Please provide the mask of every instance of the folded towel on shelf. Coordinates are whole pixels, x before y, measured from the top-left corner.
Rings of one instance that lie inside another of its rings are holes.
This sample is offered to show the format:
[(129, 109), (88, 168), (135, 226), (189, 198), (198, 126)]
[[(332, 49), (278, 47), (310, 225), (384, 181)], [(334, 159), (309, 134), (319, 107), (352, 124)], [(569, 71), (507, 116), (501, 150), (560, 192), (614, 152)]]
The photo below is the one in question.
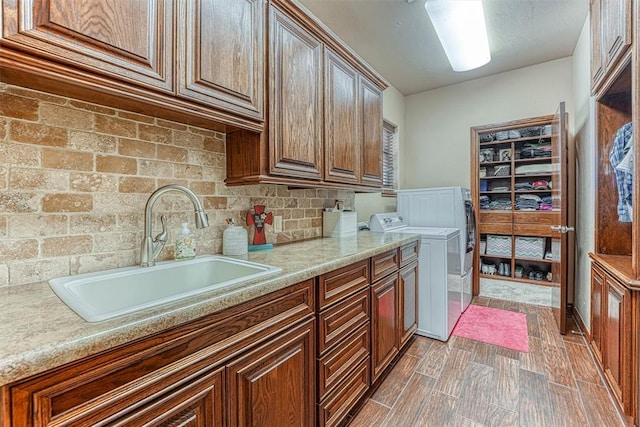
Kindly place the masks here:
[(512, 208), (511, 198), (506, 198), (500, 197), (502, 198), (498, 198), (491, 200), (490, 204), (488, 209), (493, 210), (511, 210)]
[(539, 163), (541, 164), (536, 164), (520, 165), (515, 168), (515, 175), (540, 174), (552, 173), (553, 164), (549, 163)]

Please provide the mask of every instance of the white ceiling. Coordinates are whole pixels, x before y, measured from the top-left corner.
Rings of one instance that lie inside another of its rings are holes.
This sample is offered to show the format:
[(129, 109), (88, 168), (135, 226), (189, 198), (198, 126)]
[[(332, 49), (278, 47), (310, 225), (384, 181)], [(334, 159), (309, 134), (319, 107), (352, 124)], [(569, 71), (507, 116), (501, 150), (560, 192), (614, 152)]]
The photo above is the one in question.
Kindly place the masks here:
[(460, 73), (453, 72), (424, 9), (424, 0), (416, 0), (409, 3), (405, 0), (298, 0), (304, 5), (402, 93), (408, 95), (557, 59), (571, 56), (587, 16), (589, 0), (483, 0), (490, 47), (492, 59), (490, 63), (478, 69)]

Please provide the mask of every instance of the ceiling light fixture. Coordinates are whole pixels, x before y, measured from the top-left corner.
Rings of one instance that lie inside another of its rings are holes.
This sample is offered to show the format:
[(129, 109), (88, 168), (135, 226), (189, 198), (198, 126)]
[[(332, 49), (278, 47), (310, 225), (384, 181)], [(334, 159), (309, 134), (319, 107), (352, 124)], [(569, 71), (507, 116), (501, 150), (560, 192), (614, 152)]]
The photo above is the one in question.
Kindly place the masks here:
[(482, 0), (426, 0), (425, 8), (438, 36), (453, 70), (458, 72), (467, 71), (484, 65), (490, 61), (491, 57), (489, 49)]

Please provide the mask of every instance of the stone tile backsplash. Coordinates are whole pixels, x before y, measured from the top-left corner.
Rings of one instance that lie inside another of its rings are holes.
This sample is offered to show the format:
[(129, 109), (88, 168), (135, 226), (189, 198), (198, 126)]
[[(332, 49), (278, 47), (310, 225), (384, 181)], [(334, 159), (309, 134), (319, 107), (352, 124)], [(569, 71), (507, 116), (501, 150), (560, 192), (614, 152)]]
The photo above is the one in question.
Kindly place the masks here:
[(160, 186), (176, 183), (189, 187), (201, 197), (210, 219), (210, 228), (195, 230), (192, 205), (182, 193), (168, 193), (156, 203), (154, 210), (154, 234), (160, 231), (160, 214), (168, 215), (170, 239), (159, 259), (173, 259), (173, 237), (178, 233), (181, 221), (188, 221), (197, 238), (199, 254), (221, 252), (225, 218), (234, 217), (237, 223), (246, 227), (245, 216), (255, 204), (265, 204), (267, 211), (283, 217), (283, 232), (276, 234), (267, 226), (267, 241), (281, 243), (322, 236), (322, 208), (332, 206), (336, 199), (345, 200), (348, 206), (354, 206), (355, 196), (353, 190), (291, 189), (284, 186), (260, 185), (229, 187), (225, 186), (225, 134), (213, 131), (0, 83), (0, 261), (0, 286), (17, 285), (48, 280), (55, 277), (133, 265), (138, 262), (144, 223), (144, 208), (149, 195)]

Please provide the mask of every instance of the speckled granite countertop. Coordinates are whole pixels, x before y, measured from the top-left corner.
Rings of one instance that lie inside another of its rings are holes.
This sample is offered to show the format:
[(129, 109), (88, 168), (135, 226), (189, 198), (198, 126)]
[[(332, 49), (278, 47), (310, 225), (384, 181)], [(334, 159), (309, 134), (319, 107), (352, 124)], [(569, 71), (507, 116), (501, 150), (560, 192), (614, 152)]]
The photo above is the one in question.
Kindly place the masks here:
[(80, 318), (55, 295), (46, 282), (0, 289), (0, 385), (7, 384), (81, 358), (134, 340), (230, 307), (375, 255), (418, 239), (416, 234), (359, 232), (356, 238), (334, 239), (318, 239), (278, 246), (273, 249), (249, 253), (248, 260), (282, 268), (282, 272), (276, 275), (210, 292), (103, 322), (89, 323)]

